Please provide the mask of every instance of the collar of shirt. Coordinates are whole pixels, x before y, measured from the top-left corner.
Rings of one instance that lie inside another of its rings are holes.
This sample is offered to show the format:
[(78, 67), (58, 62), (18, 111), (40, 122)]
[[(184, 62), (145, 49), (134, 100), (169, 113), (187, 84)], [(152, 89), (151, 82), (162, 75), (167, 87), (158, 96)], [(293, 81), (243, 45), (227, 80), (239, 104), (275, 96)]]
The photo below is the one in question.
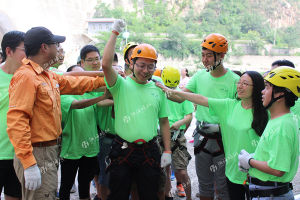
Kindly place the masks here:
[(41, 74), (44, 70), (42, 67), (33, 61), (29, 59), (25, 58), (22, 60), (22, 61), (24, 65), (28, 65), (32, 67), (34, 71), (38, 74)]

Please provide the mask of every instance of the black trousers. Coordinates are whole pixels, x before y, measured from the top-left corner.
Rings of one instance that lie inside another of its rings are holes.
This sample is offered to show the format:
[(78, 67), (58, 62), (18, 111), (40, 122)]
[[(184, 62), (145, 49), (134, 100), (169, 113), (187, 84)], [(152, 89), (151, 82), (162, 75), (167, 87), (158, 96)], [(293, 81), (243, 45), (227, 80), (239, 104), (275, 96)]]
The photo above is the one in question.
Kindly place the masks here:
[(230, 200), (242, 200), (249, 199), (249, 189), (246, 187), (249, 185), (245, 186), (240, 184), (236, 184), (232, 182), (227, 178), (226, 179), (229, 192)]
[(60, 200), (69, 200), (70, 198), (70, 191), (74, 183), (77, 171), (78, 169), (78, 183), (79, 195), (80, 199), (90, 198), (90, 183), (94, 177), (95, 176), (95, 172), (97, 169), (98, 162), (97, 160), (97, 156), (93, 157), (84, 157), (84, 156), (79, 159), (74, 160), (68, 159), (63, 159), (61, 162), (61, 183), (59, 191), (59, 196)]
[(112, 144), (112, 148), (109, 155), (111, 162), (108, 168), (110, 174), (109, 185), (110, 193), (107, 200), (128, 200), (129, 198), (132, 182), (134, 181), (136, 182), (139, 198), (143, 200), (158, 200), (158, 183), (161, 172), (160, 163), (160, 159), (161, 155), (157, 143), (153, 143), (149, 145), (135, 145), (124, 148), (123, 141), (118, 141), (114, 140)]

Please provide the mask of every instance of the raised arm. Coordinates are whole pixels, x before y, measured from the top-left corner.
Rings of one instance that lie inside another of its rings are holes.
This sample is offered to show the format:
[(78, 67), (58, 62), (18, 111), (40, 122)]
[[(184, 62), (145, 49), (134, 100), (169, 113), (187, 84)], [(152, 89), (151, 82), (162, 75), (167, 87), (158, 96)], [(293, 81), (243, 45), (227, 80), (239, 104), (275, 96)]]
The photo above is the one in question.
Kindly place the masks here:
[(117, 38), (120, 32), (121, 33), (125, 26), (125, 22), (122, 20), (115, 20), (114, 24), (113, 25), (113, 29), (110, 37), (104, 49), (103, 57), (102, 62), (102, 68), (108, 85), (111, 87), (116, 83), (117, 78), (117, 74), (113, 68), (112, 67), (112, 63), (114, 55), (115, 50), (115, 46)]

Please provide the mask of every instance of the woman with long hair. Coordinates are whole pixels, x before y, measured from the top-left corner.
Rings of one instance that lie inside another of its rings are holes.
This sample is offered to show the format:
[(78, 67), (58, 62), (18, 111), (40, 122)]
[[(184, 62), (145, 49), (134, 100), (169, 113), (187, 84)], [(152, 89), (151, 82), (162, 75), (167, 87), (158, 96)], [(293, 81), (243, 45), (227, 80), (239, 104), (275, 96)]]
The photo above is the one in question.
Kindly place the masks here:
[[(209, 107), (209, 113), (218, 117), (220, 127), (217, 128), (221, 129), (223, 143), (226, 161), (226, 167), (225, 172), (231, 200), (238, 200), (245, 199), (246, 189), (243, 185), (244, 181), (247, 179), (246, 174), (239, 170), (238, 161), (238, 155), (242, 149), (246, 149), (250, 152), (254, 152), (260, 138), (268, 121), (268, 113), (264, 108), (262, 102), (262, 96), (261, 92), (264, 88), (264, 81), (262, 76), (258, 72), (252, 71), (246, 71), (241, 77), (237, 85), (237, 99), (220, 99), (208, 98), (198, 94), (188, 93), (180, 91), (171, 90), (160, 85), (157, 85), (165, 91), (167, 95), (173, 97), (178, 96), (199, 105)], [(214, 167), (213, 165), (211, 170), (218, 170), (218, 168), (225, 164), (225, 160)], [(202, 125), (200, 129), (205, 129), (208, 133), (207, 129), (212, 129), (211, 133), (216, 127), (206, 127)], [(202, 140), (207, 138), (198, 138)]]

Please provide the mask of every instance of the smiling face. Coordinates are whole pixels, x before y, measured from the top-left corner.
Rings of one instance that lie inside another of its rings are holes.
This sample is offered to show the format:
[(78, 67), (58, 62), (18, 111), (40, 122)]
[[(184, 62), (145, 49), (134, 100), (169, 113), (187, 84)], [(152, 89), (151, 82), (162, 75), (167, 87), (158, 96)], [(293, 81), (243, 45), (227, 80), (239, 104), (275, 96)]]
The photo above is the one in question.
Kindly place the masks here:
[(237, 93), (239, 98), (242, 99), (250, 99), (252, 98), (253, 86), (253, 82), (251, 78), (248, 74), (243, 74), (245, 75), (242, 75), (238, 83), (237, 84)]
[(99, 53), (95, 51), (92, 51), (86, 54), (86, 58), (83, 60), (81, 60), (81, 66), (85, 69), (83, 70), (90, 71), (97, 71), (99, 70), (101, 66), (101, 62)]
[(155, 60), (150, 59), (146, 58), (138, 58), (136, 61), (135, 65), (134, 63), (134, 72), (136, 80), (139, 83), (147, 83), (148, 79), (150, 79), (152, 76), (154, 72), (156, 67), (156, 63)]
[(224, 54), (218, 53), (216, 53), (216, 59), (215, 61), (214, 52), (208, 49), (202, 49), (202, 62), (203, 64), (206, 69), (210, 69), (210, 67), (215, 65), (217, 61), (218, 63), (224, 56)]

